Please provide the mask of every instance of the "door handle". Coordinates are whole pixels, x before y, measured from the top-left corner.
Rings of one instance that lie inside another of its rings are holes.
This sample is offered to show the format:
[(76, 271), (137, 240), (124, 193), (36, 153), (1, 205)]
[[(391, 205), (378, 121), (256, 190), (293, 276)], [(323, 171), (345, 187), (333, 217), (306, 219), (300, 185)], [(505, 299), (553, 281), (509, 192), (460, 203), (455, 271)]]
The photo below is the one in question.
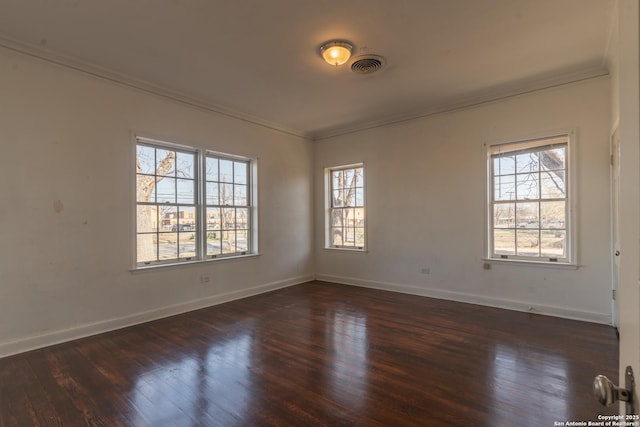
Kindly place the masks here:
[(622, 401), (626, 402), (626, 415), (635, 415), (634, 400), (633, 394), (635, 389), (635, 383), (633, 373), (631, 366), (627, 366), (625, 373), (625, 388), (622, 388), (615, 385), (610, 379), (603, 375), (597, 375), (594, 380), (593, 387), (593, 391), (596, 398), (602, 405), (609, 406), (618, 401)]

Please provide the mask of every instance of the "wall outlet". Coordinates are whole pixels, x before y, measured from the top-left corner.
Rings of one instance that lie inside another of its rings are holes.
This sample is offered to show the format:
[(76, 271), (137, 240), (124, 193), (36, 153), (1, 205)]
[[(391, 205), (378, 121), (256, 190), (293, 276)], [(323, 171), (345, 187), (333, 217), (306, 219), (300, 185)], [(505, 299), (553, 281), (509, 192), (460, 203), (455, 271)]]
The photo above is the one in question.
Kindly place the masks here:
[(491, 268), (491, 264), (489, 263), (485, 263), (484, 262), (483, 267), (486, 270), (490, 270)]
[(421, 270), (421, 274), (425, 274), (426, 275), (430, 274), (430, 268), (422, 268)]
[(208, 283), (210, 282), (210, 278), (209, 275), (204, 275), (200, 276), (200, 283), (203, 284)]

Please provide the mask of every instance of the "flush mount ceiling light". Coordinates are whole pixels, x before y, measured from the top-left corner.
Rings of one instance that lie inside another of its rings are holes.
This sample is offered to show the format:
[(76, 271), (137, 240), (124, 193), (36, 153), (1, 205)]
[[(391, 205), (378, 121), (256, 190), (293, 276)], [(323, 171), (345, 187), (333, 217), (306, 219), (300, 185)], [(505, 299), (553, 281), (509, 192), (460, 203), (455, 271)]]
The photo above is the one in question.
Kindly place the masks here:
[(320, 52), (322, 56), (327, 63), (331, 65), (337, 66), (343, 64), (348, 61), (351, 55), (352, 49), (352, 45), (344, 41), (331, 41), (324, 44), (320, 47)]

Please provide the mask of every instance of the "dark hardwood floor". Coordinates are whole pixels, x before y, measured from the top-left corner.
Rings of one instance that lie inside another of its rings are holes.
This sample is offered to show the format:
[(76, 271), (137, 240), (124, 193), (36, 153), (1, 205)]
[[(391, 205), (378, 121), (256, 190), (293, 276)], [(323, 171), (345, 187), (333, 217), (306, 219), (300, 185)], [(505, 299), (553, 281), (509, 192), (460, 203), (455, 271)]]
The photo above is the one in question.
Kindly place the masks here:
[(6, 358), (0, 359), (0, 426), (339, 426), (554, 426), (554, 422), (597, 420), (597, 414), (615, 414), (617, 408), (602, 408), (592, 396), (591, 385), (596, 374), (604, 374), (617, 381), (618, 355), (616, 333), (612, 327), (407, 295), (318, 282), (313, 282), (234, 302)]

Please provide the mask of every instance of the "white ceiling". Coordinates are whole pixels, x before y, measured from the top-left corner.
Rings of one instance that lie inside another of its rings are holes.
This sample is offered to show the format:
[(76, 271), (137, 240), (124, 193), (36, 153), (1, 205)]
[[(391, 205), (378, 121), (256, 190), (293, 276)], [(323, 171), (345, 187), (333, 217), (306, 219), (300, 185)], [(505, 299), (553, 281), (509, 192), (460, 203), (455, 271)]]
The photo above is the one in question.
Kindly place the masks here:
[[(142, 81), (206, 105), (298, 134), (317, 138), (462, 105), (606, 73), (606, 55), (615, 0), (193, 0), (0, 0), (0, 45), (72, 60), (136, 81)], [(381, 55), (388, 61), (385, 70), (371, 75), (356, 75), (346, 66), (332, 67), (322, 61), (318, 51), (320, 43), (333, 39), (346, 39), (354, 45), (356, 55), (367, 53)]]

